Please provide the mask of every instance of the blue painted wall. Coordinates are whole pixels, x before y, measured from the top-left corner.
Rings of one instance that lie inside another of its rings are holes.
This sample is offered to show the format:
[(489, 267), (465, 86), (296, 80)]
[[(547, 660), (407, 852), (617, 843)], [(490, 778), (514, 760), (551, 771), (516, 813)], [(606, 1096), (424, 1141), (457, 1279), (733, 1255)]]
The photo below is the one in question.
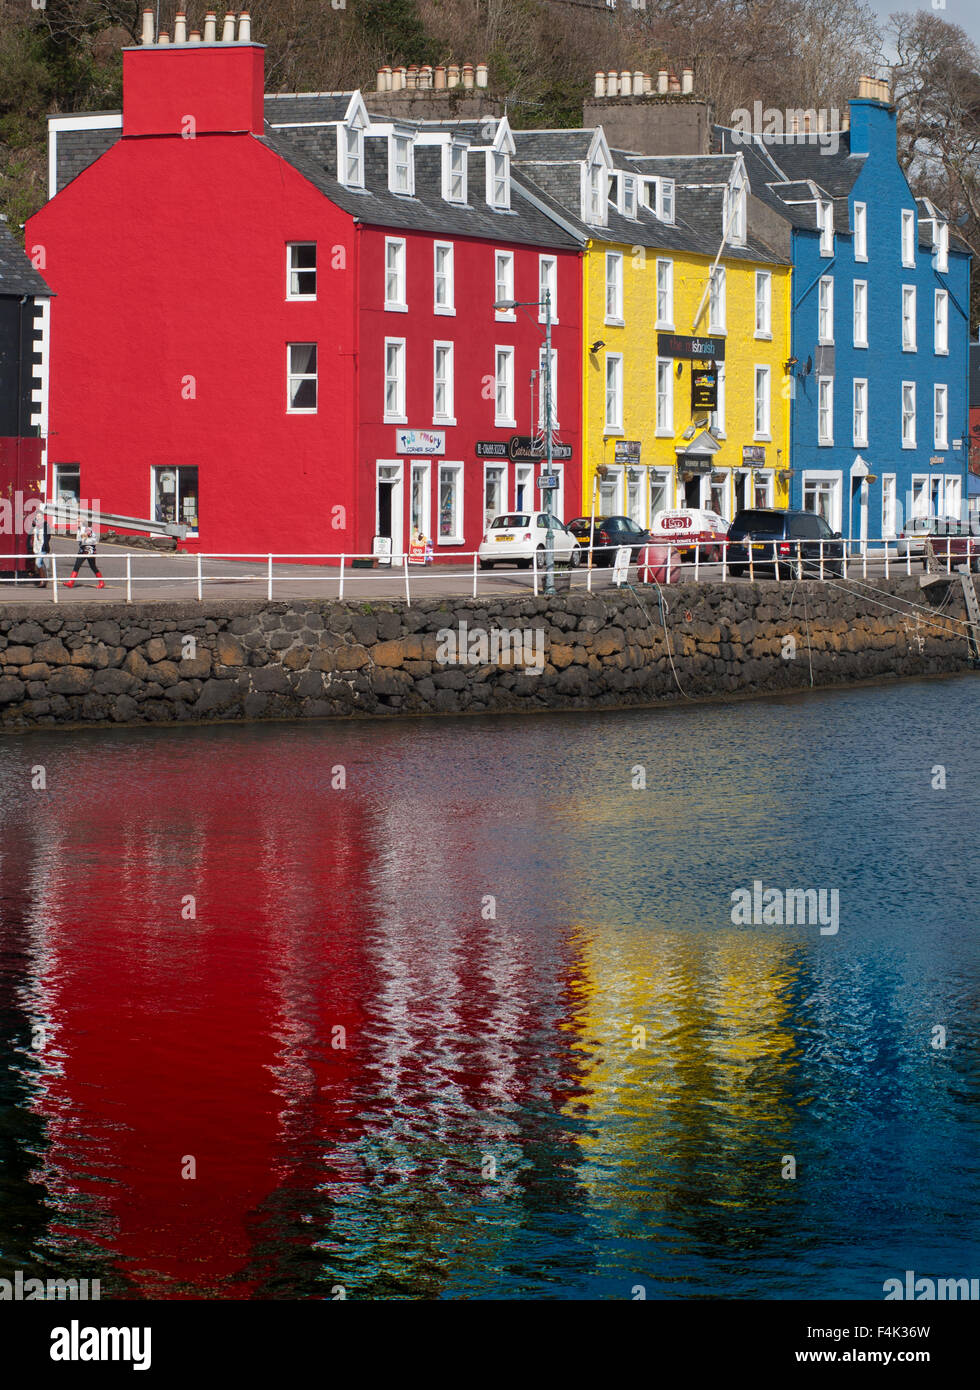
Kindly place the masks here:
[[(867, 154), (847, 201), (853, 229), (855, 202), (867, 204), (868, 261), (856, 261), (853, 233), (835, 229), (833, 258), (821, 257), (819, 233), (794, 229), (793, 354), (799, 359), (791, 417), (792, 507), (803, 506), (803, 474), (807, 470), (838, 470), (841, 476), (841, 528), (843, 536), (860, 535), (859, 494), (852, 486), (851, 467), (859, 452), (877, 481), (868, 485), (868, 536), (874, 540), (882, 535), (882, 474), (895, 473), (899, 525), (908, 508), (913, 475), (960, 475), (961, 512), (967, 500), (969, 287), (969, 255), (950, 247), (947, 274), (939, 273), (933, 253), (918, 243), (919, 209), (897, 161), (895, 115), (889, 107), (871, 99), (851, 101), (850, 155)], [(818, 356), (818, 280), (828, 274), (834, 278), (834, 375), (833, 446), (817, 444), (817, 372), (801, 375), (806, 359)], [(868, 379), (868, 446), (853, 445), (853, 378)], [(853, 281), (868, 282), (868, 348), (853, 347)], [(916, 448), (901, 447), (902, 381), (916, 382)], [(902, 349), (902, 285), (916, 285), (917, 352)], [(948, 449), (934, 447), (933, 386), (940, 382), (948, 387)], [(934, 290), (948, 290), (948, 356), (934, 353)], [(915, 267), (902, 266), (901, 209), (916, 213)], [(942, 465), (930, 465), (933, 456), (943, 456)]]

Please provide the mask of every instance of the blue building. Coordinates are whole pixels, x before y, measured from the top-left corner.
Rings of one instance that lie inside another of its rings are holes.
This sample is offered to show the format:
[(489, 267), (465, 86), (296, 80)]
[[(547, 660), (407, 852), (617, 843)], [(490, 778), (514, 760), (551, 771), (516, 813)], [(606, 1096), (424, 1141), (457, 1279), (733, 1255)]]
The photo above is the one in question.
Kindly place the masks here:
[(897, 160), (896, 115), (885, 83), (862, 78), (858, 97), (850, 102), (849, 129), (821, 129), (758, 134), (716, 127), (715, 149), (744, 152), (752, 195), (790, 222), (794, 272), (791, 369), (785, 380), (792, 396), (790, 505), (819, 512), (835, 530), (859, 544), (897, 535), (907, 515), (965, 516), (967, 504), (969, 291), (970, 255), (939, 209), (913, 195)]

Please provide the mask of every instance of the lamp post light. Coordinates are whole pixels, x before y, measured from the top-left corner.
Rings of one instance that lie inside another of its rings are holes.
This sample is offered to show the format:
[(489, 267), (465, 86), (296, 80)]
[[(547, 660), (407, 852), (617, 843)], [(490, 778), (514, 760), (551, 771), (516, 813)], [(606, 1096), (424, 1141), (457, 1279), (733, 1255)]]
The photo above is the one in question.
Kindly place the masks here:
[[(543, 298), (537, 301), (498, 300), (494, 304), (494, 310), (505, 311), (520, 308), (544, 308), (545, 316), (544, 410), (546, 438), (546, 471), (550, 482), (553, 464), (552, 420), (552, 355), (551, 351), (552, 333), (551, 300), (550, 289), (546, 289)], [(545, 488), (546, 496), (544, 509), (547, 520), (546, 568), (544, 592), (547, 596), (555, 594), (554, 571), (553, 487)]]

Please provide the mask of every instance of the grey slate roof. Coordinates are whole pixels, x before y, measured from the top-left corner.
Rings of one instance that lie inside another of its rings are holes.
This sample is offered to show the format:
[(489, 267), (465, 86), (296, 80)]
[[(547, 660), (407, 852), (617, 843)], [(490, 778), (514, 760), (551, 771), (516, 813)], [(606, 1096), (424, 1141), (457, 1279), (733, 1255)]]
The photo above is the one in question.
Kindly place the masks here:
[(552, 249), (580, 249), (583, 239), (568, 233), (534, 205), (520, 176), (512, 179), (512, 209), (509, 213), (490, 210), (485, 201), (484, 155), (473, 152), (469, 154), (468, 205), (456, 205), (442, 199), (441, 152), (436, 146), (418, 146), (415, 151), (415, 197), (407, 197), (389, 192), (387, 140), (383, 137), (368, 137), (365, 141), (365, 191), (348, 189), (336, 180), (336, 137), (333, 128), (269, 132), (262, 142), (294, 167), (335, 204), (365, 223), (391, 228), (543, 246)]
[(51, 297), (53, 293), (39, 273), (33, 267), (30, 260), (5, 223), (0, 220), (0, 296), (5, 297), (9, 296)]
[(57, 132), (56, 157), (56, 191), (60, 192), (70, 182), (99, 158), (121, 138), (121, 128), (109, 129), (90, 129), (74, 131), (65, 130)]
[(264, 119), (274, 126), (290, 122), (334, 122), (343, 119), (354, 93), (353, 90), (345, 92), (315, 93), (309, 94), (266, 94), (264, 100)]

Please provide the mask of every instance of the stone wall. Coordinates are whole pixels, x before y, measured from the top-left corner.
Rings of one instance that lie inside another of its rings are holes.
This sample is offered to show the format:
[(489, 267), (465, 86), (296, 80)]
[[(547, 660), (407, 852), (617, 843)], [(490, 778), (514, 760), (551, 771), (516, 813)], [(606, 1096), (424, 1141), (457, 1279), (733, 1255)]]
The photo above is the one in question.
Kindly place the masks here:
[[(398, 602), (257, 602), (22, 605), (0, 618), (0, 722), (5, 729), (112, 721), (126, 723), (591, 708), (657, 703), (691, 697), (760, 694), (811, 686), (958, 671), (970, 667), (962, 590), (957, 578), (924, 592), (914, 577), (876, 584), (863, 594), (813, 582), (674, 586), (665, 591), (668, 606), (666, 635), (656, 590), (565, 593), (552, 598), (432, 599), (407, 606)], [(540, 659), (538, 672), (513, 661), (513, 647), (496, 653), (490, 643), (503, 631), (522, 636), (521, 661)], [(461, 658), (472, 652), (477, 664), (449, 660), (446, 632), (459, 644), (464, 623)]]

